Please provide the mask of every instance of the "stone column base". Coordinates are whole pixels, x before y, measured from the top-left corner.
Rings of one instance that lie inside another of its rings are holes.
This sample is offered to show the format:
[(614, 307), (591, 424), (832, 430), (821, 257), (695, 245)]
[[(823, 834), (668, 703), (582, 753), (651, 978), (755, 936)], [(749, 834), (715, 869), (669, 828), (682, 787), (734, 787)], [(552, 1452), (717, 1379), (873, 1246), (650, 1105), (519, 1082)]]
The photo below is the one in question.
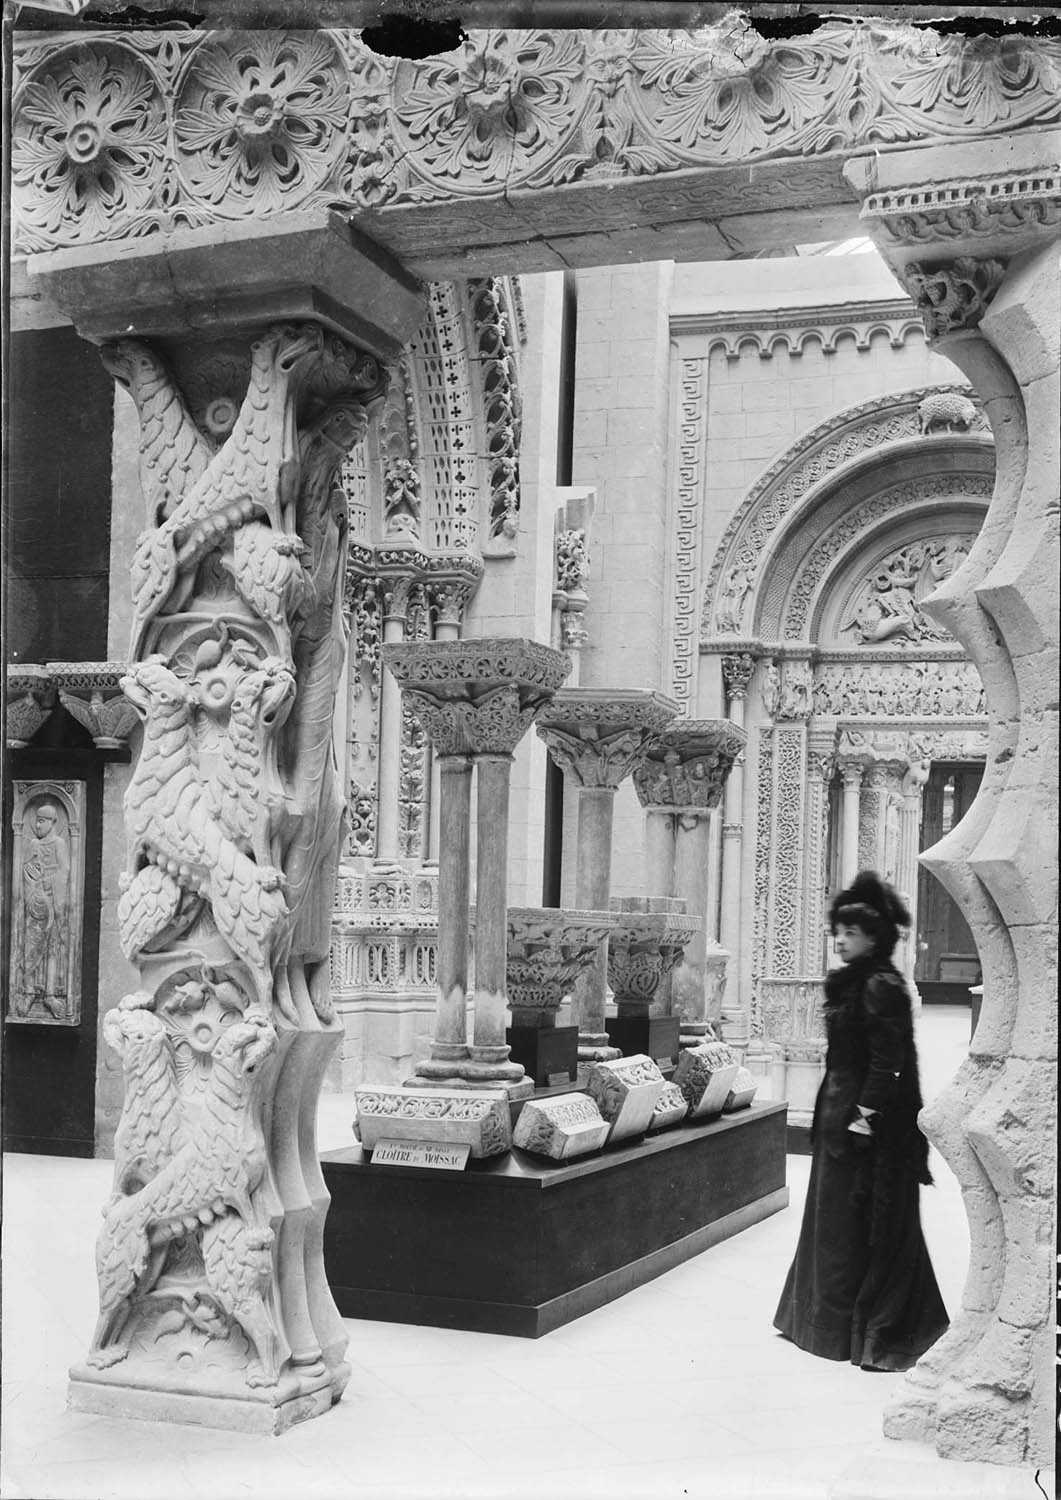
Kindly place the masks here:
[[(503, 1091), (511, 1101), (528, 1097), (534, 1093), (534, 1082), (520, 1065), (508, 1064), (500, 1068), (491, 1068), (487, 1071), (474, 1071), (471, 1063), (462, 1064), (459, 1073), (451, 1065), (447, 1071), (445, 1063), (429, 1062), (419, 1064), (416, 1075), (404, 1081), (403, 1087), (420, 1089), (482, 1090)], [(428, 1067), (439, 1070), (426, 1073), (418, 1071)]]
[(349, 1376), (349, 1367), (344, 1364), (330, 1372), (321, 1360), (296, 1374), (288, 1370), (275, 1387), (235, 1389), (220, 1382), (214, 1390), (199, 1372), (194, 1389), (182, 1389), (169, 1374), (163, 1376), (158, 1390), (127, 1384), (120, 1365), (101, 1370), (79, 1365), (70, 1371), (68, 1409), (110, 1417), (182, 1423), (256, 1434), (279, 1434), (297, 1423), (323, 1414), (338, 1400)]

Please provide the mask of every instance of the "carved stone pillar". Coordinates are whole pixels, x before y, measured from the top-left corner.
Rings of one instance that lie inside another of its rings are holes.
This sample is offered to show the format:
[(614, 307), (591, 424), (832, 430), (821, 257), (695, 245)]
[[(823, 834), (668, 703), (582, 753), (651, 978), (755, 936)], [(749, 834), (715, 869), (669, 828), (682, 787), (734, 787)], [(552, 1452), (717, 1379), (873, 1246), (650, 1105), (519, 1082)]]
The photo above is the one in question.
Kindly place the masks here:
[(895, 886), (906, 900), (911, 916), (911, 929), (900, 945), (898, 961), (916, 1004), (921, 1004), (914, 976), (917, 955), (918, 911), (918, 875), (923, 797), (930, 770), (930, 760), (920, 758), (916, 745), (912, 749), (908, 768), (902, 780), (898, 849), (895, 877)]
[[(568, 673), (568, 658), (548, 647), (526, 640), (490, 638), (384, 647), (384, 662), (401, 686), (410, 709), (420, 721), (438, 756), (441, 774), (439, 906), (439, 1011), (432, 1057), (417, 1065), (418, 1078), (440, 1086), (524, 1087), (524, 1067), (511, 1061), (505, 1040), (508, 811), (508, 791), (512, 751)], [(466, 1046), (467, 934), (469, 919), (470, 776), (473, 762), (477, 767), (478, 821), (477, 869), (478, 891), (475, 931), (476, 994), (473, 1042)]]
[(634, 785), (646, 815), (649, 897), (684, 899), (687, 911), (700, 917), (700, 925), (671, 976), (660, 984), (657, 1000), (662, 999), (664, 1014), (676, 1013), (682, 1021), (682, 1037), (692, 1046), (720, 1021), (729, 954), (718, 944), (715, 904), (719, 889), (712, 877), (712, 828), (729, 774), (746, 741), (745, 732), (726, 720), (679, 721), (671, 725), (649, 746), (634, 773)]
[(826, 971), (826, 923), (825, 902), (829, 841), (830, 787), (836, 764), (831, 730), (826, 736), (812, 729), (808, 735), (804, 862), (804, 891), (802, 972), (809, 975)]
[(996, 487), (984, 525), (964, 563), (923, 604), (968, 650), (984, 683), (990, 729), (987, 768), (978, 796), (966, 815), (923, 859), (958, 903), (976, 939), (984, 976), (983, 1004), (970, 1055), (949, 1087), (922, 1113), (923, 1126), (962, 1182), (970, 1228), (971, 1262), (963, 1299), (947, 1333), (913, 1369), (886, 1415), (886, 1433), (932, 1441), (944, 1456), (1045, 1465), (1052, 1451), (1055, 1137), (1056, 1114), (1057, 546), (1059, 395), (1058, 223), (1061, 219), (1055, 145), (1032, 135), (975, 155), (952, 148), (906, 154), (881, 174), (873, 162), (852, 162), (846, 170), (864, 199), (863, 215), (880, 248), (921, 309), (931, 344), (961, 367), (982, 398), (997, 446)]
[[(610, 896), (613, 806), (616, 788), (634, 770), (647, 744), (673, 719), (677, 705), (651, 690), (580, 689), (562, 690), (539, 718), (537, 728), (555, 762), (579, 790), (576, 878), (576, 907), (580, 910), (608, 910)], [(607, 943), (602, 942), (595, 965), (583, 978), (576, 993), (577, 1016), (580, 1028), (580, 1059), (585, 1062), (608, 1060), (620, 1054), (609, 1046), (604, 1017), (607, 980)]]
[[(738, 755), (726, 783), (723, 812), (721, 872), (721, 906), (719, 940), (723, 949), (733, 956), (739, 975), (741, 966), (741, 890), (743, 853), (744, 755)], [(744, 732), (745, 701), (756, 661), (749, 653), (722, 656), (722, 668), (730, 722), (735, 729)], [(742, 1045), (747, 1044), (750, 1034), (750, 999), (731, 979), (722, 1015), (722, 1032), (724, 1039)]]
[(847, 886), (858, 872), (860, 859), (861, 791), (866, 771), (873, 759), (864, 747), (854, 747), (845, 735), (840, 742), (837, 757), (842, 786), (841, 825), (841, 886)]
[[(85, 247), (40, 270), (41, 282), (82, 334), (102, 344), (104, 364), (135, 405), (140, 421), (140, 476), (147, 522), (130, 562), (134, 606), (125, 695), (143, 720), (143, 742), (124, 802), (129, 860), (117, 913), (120, 942), (141, 980), (104, 1018), (104, 1037), (122, 1056), (126, 1098), (115, 1141), (115, 1180), (97, 1243), (100, 1313), (86, 1361), (72, 1371), (70, 1397), (75, 1408), (273, 1432), (329, 1409), (347, 1381), (344, 1332), (325, 1280), (321, 1245), (327, 1198), (317, 1159), (314, 1124), (322, 1073), (341, 1035), (328, 990), (331, 917), (345, 801), (332, 746), (334, 703), (345, 650), (346, 503), (337, 479), (345, 454), (366, 435), (369, 407), (385, 390), (383, 366), (420, 322), (421, 300), (409, 280), (359, 253), (345, 232), (305, 217), (296, 229), (238, 229), (208, 247), (179, 233), (140, 242), (127, 258)], [(355, 314), (346, 298), (355, 286), (364, 306)], [(327, 329), (316, 318), (322, 299), (330, 309)], [(357, 324), (351, 340), (335, 330)]]

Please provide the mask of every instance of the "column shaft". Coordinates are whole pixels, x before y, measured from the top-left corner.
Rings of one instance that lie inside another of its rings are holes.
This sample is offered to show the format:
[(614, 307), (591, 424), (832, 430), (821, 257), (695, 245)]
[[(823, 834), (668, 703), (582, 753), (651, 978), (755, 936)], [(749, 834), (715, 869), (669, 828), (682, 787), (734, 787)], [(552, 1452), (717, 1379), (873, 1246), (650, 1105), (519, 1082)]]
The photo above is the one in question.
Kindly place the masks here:
[(432, 1059), (446, 1062), (466, 1057), (466, 1003), (468, 943), (470, 825), (472, 758), (466, 755), (443, 755), (438, 758), (440, 779), (439, 915), (437, 970), (439, 996)]
[(673, 894), (675, 851), (675, 819), (669, 810), (649, 809), (646, 814), (646, 824), (647, 894), (652, 897), (668, 898)]
[[(579, 794), (578, 827), (578, 851), (576, 873), (576, 905), (579, 910), (608, 910), (610, 895), (610, 868), (615, 789), (610, 787), (583, 787)], [(580, 1044), (588, 1046), (606, 1046), (608, 1042), (605, 1026), (605, 1007), (607, 983), (607, 939), (601, 944), (592, 966), (585, 974), (576, 992)]]
[[(382, 672), (380, 684), (380, 732), (378, 758), (378, 796), (376, 857), (379, 862), (393, 863), (399, 858), (399, 780), (401, 764), (401, 739), (402, 725), (401, 690), (389, 672)], [(404, 616), (387, 613), (383, 623), (383, 644), (400, 643), (404, 637)]]
[(699, 930), (686, 946), (682, 960), (669, 978), (668, 1013), (676, 1014), (685, 1022), (700, 1024), (706, 1020), (705, 959), (708, 925), (709, 850), (711, 823), (710, 813), (679, 815), (676, 820), (674, 868), (674, 895), (685, 900), (688, 912), (700, 918)]
[(842, 837), (841, 878), (844, 885), (848, 885), (858, 871), (860, 802), (861, 775), (845, 770), (843, 776), (843, 790), (841, 831)]
[(477, 882), (475, 942), (475, 1001), (474, 1042), (470, 1056), (477, 1061), (494, 1063), (507, 1061), (509, 1050), (505, 1038), (507, 924), (507, 880), (509, 793), (512, 756), (498, 753), (477, 756)]

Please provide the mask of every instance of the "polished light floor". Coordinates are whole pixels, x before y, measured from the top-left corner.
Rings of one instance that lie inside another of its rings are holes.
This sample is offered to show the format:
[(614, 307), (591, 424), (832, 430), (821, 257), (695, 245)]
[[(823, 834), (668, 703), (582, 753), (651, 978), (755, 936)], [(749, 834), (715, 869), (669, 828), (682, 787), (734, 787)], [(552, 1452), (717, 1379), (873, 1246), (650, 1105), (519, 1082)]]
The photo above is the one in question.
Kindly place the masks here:
[[(2, 1496), (7, 1500), (384, 1500), (575, 1500), (598, 1496), (616, 1500), (766, 1500), (946, 1500), (1034, 1500), (1053, 1493), (1052, 1475), (944, 1462), (924, 1445), (889, 1442), (881, 1437), (881, 1413), (903, 1377), (871, 1374), (808, 1356), (773, 1333), (770, 1321), (797, 1235), (809, 1164), (807, 1158), (789, 1157), (790, 1208), (540, 1341), (348, 1320), (353, 1376), (342, 1402), (328, 1414), (276, 1438), (73, 1414), (65, 1410), (66, 1370), (84, 1353), (96, 1312), (92, 1248), (111, 1164), (11, 1154), (4, 1172), (4, 1379)], [(957, 1183), (936, 1155), (937, 1186), (921, 1195), (926, 1233), (948, 1307), (959, 1303), (969, 1246)], [(968, 1041), (968, 1011), (934, 1006), (921, 1013), (919, 1037), (926, 1097), (933, 1097), (954, 1073)], [(347, 1144), (353, 1101), (331, 1094), (321, 1101), (321, 1149)]]

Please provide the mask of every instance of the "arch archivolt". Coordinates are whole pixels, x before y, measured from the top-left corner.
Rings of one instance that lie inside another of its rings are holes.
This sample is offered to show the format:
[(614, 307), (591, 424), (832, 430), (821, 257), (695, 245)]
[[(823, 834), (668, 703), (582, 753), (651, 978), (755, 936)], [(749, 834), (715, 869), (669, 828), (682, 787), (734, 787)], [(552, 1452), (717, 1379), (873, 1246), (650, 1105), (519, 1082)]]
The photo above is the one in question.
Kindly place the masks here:
[[(771, 555), (791, 530), (785, 521), (791, 516), (795, 525), (804, 526), (828, 497), (841, 492), (854, 493), (867, 475), (879, 474), (885, 463), (913, 459), (907, 469), (912, 478), (937, 445), (949, 445), (960, 438), (963, 448), (991, 450), (986, 421), (980, 408), (962, 386), (931, 386), (887, 395), (840, 412), (793, 444), (757, 481), (724, 530), (705, 578), (701, 620), (702, 641), (724, 635), (747, 636), (771, 571)], [(925, 402), (942, 396), (960, 398), (966, 403), (953, 425), (957, 432), (929, 428)]]

